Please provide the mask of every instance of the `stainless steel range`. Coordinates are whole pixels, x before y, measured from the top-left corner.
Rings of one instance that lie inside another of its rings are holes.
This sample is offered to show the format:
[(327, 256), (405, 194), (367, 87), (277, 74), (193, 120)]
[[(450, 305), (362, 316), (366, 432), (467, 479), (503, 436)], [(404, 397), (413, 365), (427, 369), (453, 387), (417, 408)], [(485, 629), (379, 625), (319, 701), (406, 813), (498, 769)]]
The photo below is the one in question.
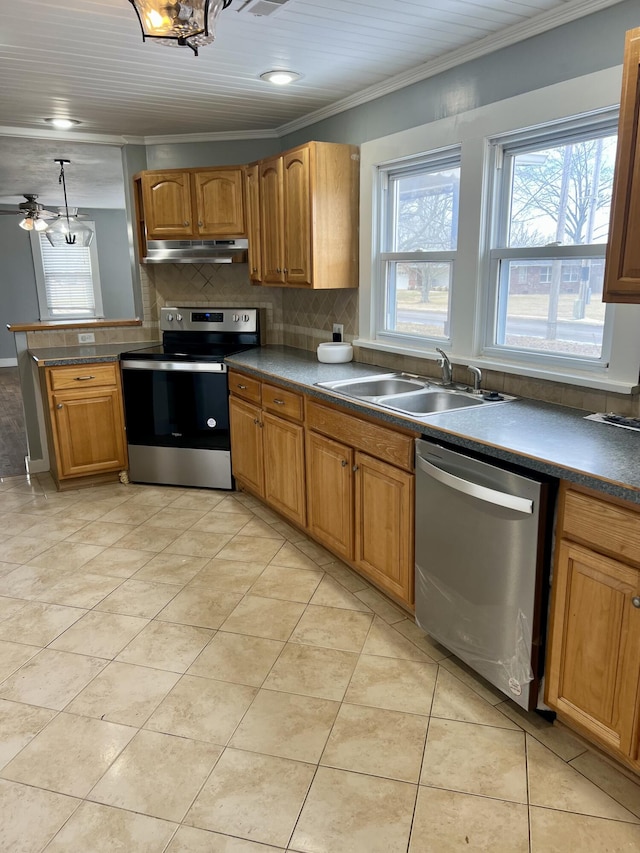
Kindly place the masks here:
[(260, 342), (258, 309), (252, 308), (202, 308), (201, 307), (162, 307), (160, 325), (163, 335), (160, 345), (123, 353), (121, 360), (130, 469), (129, 478), (135, 482), (228, 489), (234, 486), (231, 470), (227, 372), (225, 356), (258, 346)]

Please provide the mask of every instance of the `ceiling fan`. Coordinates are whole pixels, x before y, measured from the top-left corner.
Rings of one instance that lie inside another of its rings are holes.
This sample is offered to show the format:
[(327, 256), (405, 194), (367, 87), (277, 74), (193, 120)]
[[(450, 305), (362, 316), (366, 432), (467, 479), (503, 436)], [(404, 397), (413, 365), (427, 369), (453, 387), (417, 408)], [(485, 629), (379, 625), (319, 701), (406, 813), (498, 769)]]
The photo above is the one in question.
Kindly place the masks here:
[(54, 219), (58, 217), (58, 213), (45, 209), (44, 206), (37, 202), (38, 195), (25, 193), (23, 197), (27, 200), (18, 204), (18, 210), (0, 210), (0, 215), (19, 215), (23, 216), (23, 221), (19, 223), (20, 227), (28, 231), (32, 230), (43, 231), (47, 229), (48, 225), (47, 219)]

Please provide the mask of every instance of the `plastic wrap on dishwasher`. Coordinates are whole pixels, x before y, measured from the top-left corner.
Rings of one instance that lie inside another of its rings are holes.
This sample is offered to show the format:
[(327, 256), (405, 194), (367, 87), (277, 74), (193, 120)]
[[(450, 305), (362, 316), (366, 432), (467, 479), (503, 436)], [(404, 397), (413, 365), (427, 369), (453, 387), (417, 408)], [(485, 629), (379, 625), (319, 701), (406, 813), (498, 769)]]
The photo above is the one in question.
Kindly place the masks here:
[[(525, 685), (533, 680), (534, 674), (531, 665), (531, 629), (526, 616), (521, 609), (504, 601), (494, 604), (487, 602), (469, 601), (438, 579), (429, 576), (417, 566), (416, 582), (421, 588), (417, 593), (426, 604), (426, 618), (424, 612), (416, 615), (417, 624), (428, 634), (508, 695), (519, 697)], [(496, 624), (506, 625), (508, 634), (496, 637)], [(437, 612), (430, 618), (429, 601), (437, 601)], [(504, 649), (512, 650), (512, 654), (504, 655)], [(511, 612), (505, 614), (505, 608)]]

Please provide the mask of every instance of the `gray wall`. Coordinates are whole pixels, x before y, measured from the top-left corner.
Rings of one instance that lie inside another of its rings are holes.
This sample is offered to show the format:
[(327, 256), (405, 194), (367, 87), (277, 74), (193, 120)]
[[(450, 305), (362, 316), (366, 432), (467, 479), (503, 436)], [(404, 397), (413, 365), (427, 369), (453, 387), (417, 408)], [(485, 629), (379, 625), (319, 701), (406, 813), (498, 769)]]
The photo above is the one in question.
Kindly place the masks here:
[[(0, 359), (15, 358), (13, 335), (6, 330), (7, 323), (22, 323), (36, 321), (39, 317), (35, 276), (28, 232), (18, 228), (19, 217), (1, 215), (0, 220)], [(105, 316), (111, 319), (133, 318), (135, 314), (129, 255), (129, 243), (127, 218), (125, 210), (83, 209), (96, 224), (96, 238)], [(2, 209), (15, 210), (3, 204)]]
[[(16, 359), (13, 335), (5, 329), (8, 323), (27, 322), (38, 318), (38, 308), (35, 284), (35, 276), (28, 232), (18, 228), (19, 216), (0, 215), (0, 359)], [(0, 209), (5, 210), (16, 210), (3, 204)]]
[(274, 138), (188, 143), (171, 143), (147, 146), (147, 169), (183, 168), (246, 164), (280, 152), (282, 148), (280, 139)]

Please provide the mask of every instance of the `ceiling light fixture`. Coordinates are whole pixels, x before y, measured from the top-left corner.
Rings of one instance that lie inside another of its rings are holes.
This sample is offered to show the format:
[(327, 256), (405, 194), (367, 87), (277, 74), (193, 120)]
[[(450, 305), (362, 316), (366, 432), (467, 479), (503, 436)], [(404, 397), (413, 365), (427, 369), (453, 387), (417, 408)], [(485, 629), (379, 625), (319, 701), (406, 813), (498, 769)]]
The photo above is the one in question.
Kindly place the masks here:
[(157, 43), (168, 46), (185, 46), (190, 48), (197, 57), (199, 47), (209, 44), (214, 41), (216, 21), (221, 11), (231, 5), (231, 0), (172, 0), (128, 0), (134, 7), (141, 27), (143, 40), (152, 39)]
[(269, 82), (276, 85), (286, 85), (301, 78), (302, 75), (296, 72), (285, 70), (272, 70), (260, 74), (260, 79), (266, 82)]
[(27, 231), (34, 230), (38, 232), (45, 231), (48, 227), (48, 223), (36, 213), (35, 215), (26, 217), (18, 223), (21, 228)]
[(59, 208), (59, 215), (49, 226), (45, 233), (52, 246), (57, 247), (65, 245), (75, 245), (87, 247), (91, 244), (94, 234), (91, 228), (79, 221), (77, 208), (70, 208), (68, 204), (64, 169), (64, 165), (71, 162), (66, 159), (57, 158), (53, 161), (60, 164), (59, 184), (62, 183), (65, 204), (63, 208)]
[(55, 128), (61, 130), (67, 130), (80, 124), (81, 123), (77, 120), (67, 118), (57, 117), (44, 119), (46, 122), (50, 124)]

